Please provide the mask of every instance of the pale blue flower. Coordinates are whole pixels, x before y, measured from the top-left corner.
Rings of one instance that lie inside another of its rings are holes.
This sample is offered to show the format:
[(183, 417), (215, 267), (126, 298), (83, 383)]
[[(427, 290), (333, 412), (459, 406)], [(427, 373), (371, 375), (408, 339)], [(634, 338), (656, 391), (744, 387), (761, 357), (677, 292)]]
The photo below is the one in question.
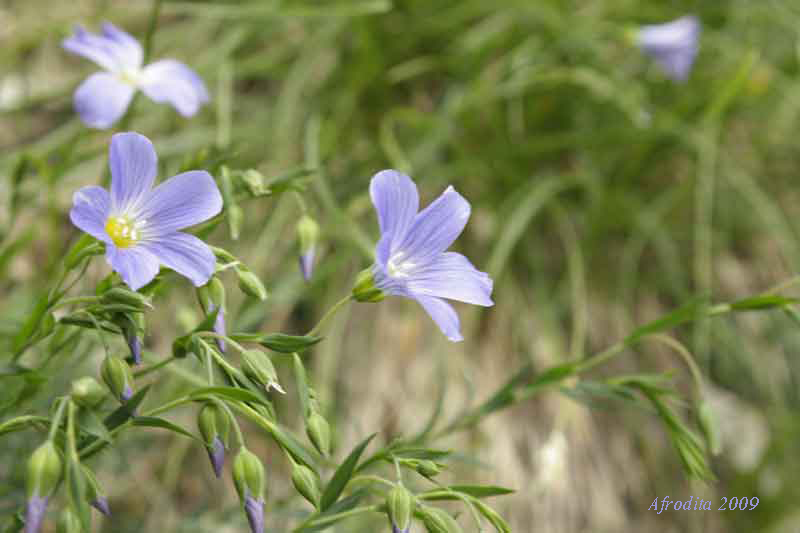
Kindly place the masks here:
[(451, 187), (419, 213), (419, 198), (416, 186), (409, 177), (393, 170), (383, 170), (371, 179), (370, 194), (378, 215), (381, 237), (376, 247), (376, 262), (371, 268), (374, 286), (382, 293), (407, 297), (419, 302), (451, 342), (462, 340), (458, 315), (445, 298), (483, 306), (493, 306), (491, 297), (493, 282), (487, 274), (476, 269), (467, 258), (458, 253), (446, 251), (463, 230), (470, 215), (470, 203)]
[(209, 100), (208, 92), (203, 82), (195, 72), (181, 62), (171, 59), (158, 60), (143, 67), (143, 49), (136, 39), (109, 23), (103, 23), (100, 35), (88, 32), (81, 27), (77, 27), (74, 34), (63, 41), (62, 45), (66, 50), (94, 61), (106, 71), (92, 74), (79, 86), (74, 95), (74, 106), (84, 123), (93, 128), (104, 129), (111, 127), (126, 111), (136, 90), (140, 90), (155, 102), (171, 104), (181, 115), (186, 117), (194, 115), (202, 104)]
[(637, 40), (640, 47), (657, 62), (669, 77), (676, 81), (683, 81), (687, 79), (698, 50), (698, 42), (701, 26), (698, 18), (692, 15), (688, 15), (664, 24), (642, 26), (638, 33)]
[(35, 494), (29, 498), (26, 508), (25, 529), (25, 533), (39, 533), (46, 511), (49, 499)]
[(110, 145), (109, 162), (111, 173), (111, 192), (98, 186), (85, 187), (74, 193), (70, 218), (77, 227), (106, 244), (106, 260), (132, 290), (137, 290), (151, 281), (163, 265), (190, 279), (195, 286), (205, 285), (214, 272), (216, 263), (214, 253), (201, 239), (180, 230), (207, 220), (219, 213), (222, 207), (222, 197), (213, 178), (206, 171), (189, 171), (176, 175), (153, 188), (157, 170), (157, 157), (151, 141), (139, 134), (130, 132), (113, 134)]

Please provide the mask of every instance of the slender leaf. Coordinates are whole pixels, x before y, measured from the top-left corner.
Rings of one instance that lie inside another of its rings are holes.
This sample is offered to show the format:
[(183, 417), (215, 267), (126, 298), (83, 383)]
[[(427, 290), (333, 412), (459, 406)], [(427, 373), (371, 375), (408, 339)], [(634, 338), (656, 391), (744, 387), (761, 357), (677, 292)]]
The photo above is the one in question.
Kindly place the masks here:
[(338, 467), (323, 493), (320, 502), (320, 508), (324, 511), (334, 504), (355, 472), (356, 466), (361, 455), (376, 434), (372, 434), (357, 445), (343, 463)]

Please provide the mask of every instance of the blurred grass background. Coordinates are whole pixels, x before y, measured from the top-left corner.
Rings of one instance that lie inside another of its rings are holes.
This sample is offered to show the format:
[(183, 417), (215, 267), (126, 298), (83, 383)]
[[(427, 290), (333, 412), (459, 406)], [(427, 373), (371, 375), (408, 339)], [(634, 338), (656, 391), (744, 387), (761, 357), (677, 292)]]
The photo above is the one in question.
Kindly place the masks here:
[[(306, 199), (323, 228), (324, 242), (314, 281), (305, 287), (297, 269), (294, 228), (299, 212), (292, 200), (249, 202), (242, 237), (234, 243), (221, 227), (208, 240), (233, 250), (272, 290), (267, 305), (239, 299), (229, 278), (233, 329), (302, 333), (347, 291), (356, 273), (367, 265), (377, 226), (366, 190), (373, 172), (392, 167), (412, 174), (426, 204), (451, 183), (473, 203), (473, 217), (456, 247), (495, 278), (494, 309), (459, 308), (467, 341), (449, 344), (417, 305), (400, 299), (352, 306), (338, 316), (326, 339), (311, 354), (314, 381), (337, 432), (340, 455), (366, 434), (380, 430), (382, 438), (420, 430), (442, 395), (445, 419), (484, 399), (526, 362), (539, 369), (603, 349), (633, 329), (700, 294), (723, 302), (760, 292), (790, 278), (800, 267), (797, 122), (800, 117), (800, 5), (792, 1), (484, 0), (367, 0), (348, 2), (162, 2), (153, 41), (153, 58), (174, 57), (196, 68), (210, 88), (213, 102), (191, 121), (139, 97), (128, 127), (154, 139), (165, 178), (202, 154), (218, 154), (233, 168), (256, 168), (269, 177), (302, 166), (316, 168)], [(552, 390), (486, 420), (478, 429), (436, 443), (465, 452), (454, 479), (502, 484), (518, 491), (495, 504), (518, 532), (636, 531), (791, 532), (799, 530), (800, 330), (786, 315), (758, 313), (704, 322), (673, 332), (692, 352), (707, 376), (725, 447), (713, 464), (719, 481), (706, 486), (687, 482), (661, 425), (649, 414), (615, 403), (586, 406)], [(143, 40), (150, 22), (152, 2), (5, 0), (0, 8), (0, 198), (8, 205), (12, 172), (23, 153), (39, 159), (17, 191), (24, 203), (18, 212), (0, 209), (0, 332), (12, 336), (77, 233), (66, 218), (73, 189), (101, 181), (110, 132), (85, 131), (72, 110), (71, 92), (96, 66), (63, 52), (58, 43), (77, 23), (93, 28), (106, 19)], [(213, 483), (202, 450), (187, 441), (153, 431), (129, 434), (96, 464), (115, 513), (101, 531), (243, 531), (244, 523), (231, 484)], [(674, 84), (623, 37), (627, 27), (670, 20), (694, 12), (703, 22), (700, 52), (688, 84)], [(88, 335), (72, 351), (47, 362), (48, 379), (28, 398), (23, 380), (3, 377), (0, 386), (20, 391), (25, 412), (43, 409), (76, 376), (96, 373), (99, 348)], [(180, 282), (147, 317), (149, 358), (169, 354), (170, 340), (200, 316), (187, 283)], [(262, 438), (256, 447), (270, 471), (269, 531), (285, 531), (302, 505), (286, 500), (288, 475), (275, 450)], [(599, 373), (674, 370), (677, 384), (688, 392), (691, 384), (682, 362), (663, 344), (648, 342)], [(0, 512), (22, 504), (20, 457), (34, 445), (24, 437), (4, 438), (0, 455)], [(709, 498), (758, 496), (755, 511), (648, 512), (654, 498)], [(384, 531), (384, 522), (346, 524), (337, 531)], [(181, 380), (164, 379), (155, 384), (157, 394), (173, 395)], [(287, 418), (297, 415), (291, 394), (279, 406)], [(89, 270), (94, 281), (108, 272), (102, 259)], [(177, 418), (191, 427), (194, 414), (186, 411)], [(21, 408), (2, 405), (2, 419)]]

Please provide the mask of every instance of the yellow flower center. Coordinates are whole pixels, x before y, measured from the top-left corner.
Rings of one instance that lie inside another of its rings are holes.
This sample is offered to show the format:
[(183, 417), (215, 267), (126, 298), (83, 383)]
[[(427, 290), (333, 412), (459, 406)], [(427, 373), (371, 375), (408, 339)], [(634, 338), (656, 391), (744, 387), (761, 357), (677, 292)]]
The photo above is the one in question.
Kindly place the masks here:
[(119, 248), (126, 248), (132, 246), (139, 240), (140, 234), (135, 224), (126, 217), (122, 216), (112, 216), (107, 219), (105, 228), (106, 232), (113, 242)]

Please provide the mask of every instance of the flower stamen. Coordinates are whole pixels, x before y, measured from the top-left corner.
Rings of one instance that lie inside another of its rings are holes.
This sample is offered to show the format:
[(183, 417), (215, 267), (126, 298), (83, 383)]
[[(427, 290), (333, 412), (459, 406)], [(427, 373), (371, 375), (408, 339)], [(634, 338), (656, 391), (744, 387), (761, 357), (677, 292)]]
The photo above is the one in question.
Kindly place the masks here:
[(140, 230), (141, 224), (134, 223), (126, 217), (122, 216), (112, 216), (107, 219), (105, 228), (106, 232), (113, 242), (118, 248), (127, 248), (134, 245), (140, 238)]

